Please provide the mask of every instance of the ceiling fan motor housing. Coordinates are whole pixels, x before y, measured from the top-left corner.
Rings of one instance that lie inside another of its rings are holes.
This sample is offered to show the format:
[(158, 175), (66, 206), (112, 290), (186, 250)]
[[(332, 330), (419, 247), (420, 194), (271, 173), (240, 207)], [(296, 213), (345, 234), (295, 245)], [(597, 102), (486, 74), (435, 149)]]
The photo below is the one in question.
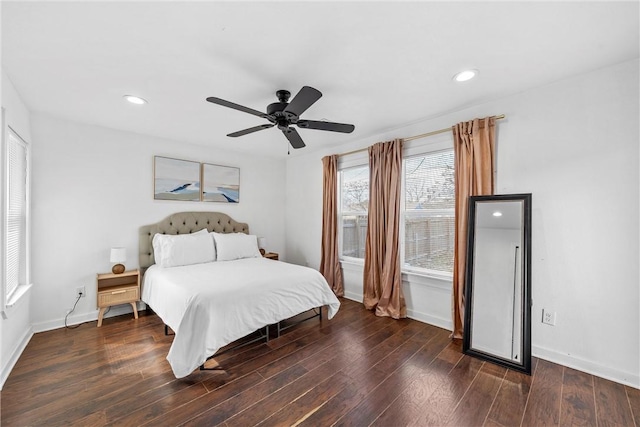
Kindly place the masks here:
[[(267, 114), (270, 115), (275, 116), (276, 120), (280, 126), (286, 125), (291, 123), (295, 123), (295, 115), (288, 114), (286, 118), (283, 112), (288, 105), (289, 105), (288, 101), (291, 95), (290, 91), (284, 90), (279, 90), (275, 92), (279, 102), (273, 103), (267, 106)], [(294, 117), (294, 121), (287, 120), (288, 123), (283, 122), (282, 118), (289, 119)]]
[(278, 116), (282, 115), (282, 111), (289, 105), (287, 102), (278, 102), (270, 104), (267, 107), (267, 114), (270, 115)]

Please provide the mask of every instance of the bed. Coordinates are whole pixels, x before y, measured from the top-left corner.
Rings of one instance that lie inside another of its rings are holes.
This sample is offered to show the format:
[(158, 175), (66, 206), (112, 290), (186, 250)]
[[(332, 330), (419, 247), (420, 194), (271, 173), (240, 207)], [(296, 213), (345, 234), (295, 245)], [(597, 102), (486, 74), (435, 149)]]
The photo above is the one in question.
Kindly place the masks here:
[[(188, 375), (217, 353), (219, 349), (256, 331), (308, 311), (326, 306), (329, 320), (338, 312), (340, 304), (322, 275), (314, 269), (263, 258), (258, 251), (256, 237), (249, 235), (249, 225), (235, 221), (226, 214), (215, 212), (185, 212), (174, 214), (158, 223), (140, 227), (139, 259), (143, 277), (141, 299), (176, 333), (167, 357), (176, 378), (180, 378)], [(172, 264), (167, 262), (167, 248), (161, 244), (166, 240), (179, 244), (172, 249), (180, 259)], [(210, 249), (206, 244), (208, 237), (213, 248), (215, 261), (211, 260)], [(193, 260), (200, 262), (183, 264)], [(201, 246), (195, 249), (196, 241)]]

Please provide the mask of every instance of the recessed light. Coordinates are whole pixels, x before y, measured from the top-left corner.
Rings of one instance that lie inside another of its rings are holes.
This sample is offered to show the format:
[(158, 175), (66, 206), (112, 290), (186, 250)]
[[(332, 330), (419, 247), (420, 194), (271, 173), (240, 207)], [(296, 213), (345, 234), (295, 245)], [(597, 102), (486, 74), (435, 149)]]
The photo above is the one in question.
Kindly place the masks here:
[(501, 217), (502, 215), (502, 213), (498, 211), (497, 211), (493, 213), (493, 216), (496, 217)]
[(124, 98), (129, 102), (133, 104), (140, 105), (146, 104), (147, 102), (146, 100), (140, 97), (132, 95), (124, 95)]
[(469, 69), (471, 70), (465, 70), (458, 73), (453, 76), (453, 79), (458, 82), (462, 82), (467, 81), (474, 78), (478, 73), (478, 71), (474, 69)]

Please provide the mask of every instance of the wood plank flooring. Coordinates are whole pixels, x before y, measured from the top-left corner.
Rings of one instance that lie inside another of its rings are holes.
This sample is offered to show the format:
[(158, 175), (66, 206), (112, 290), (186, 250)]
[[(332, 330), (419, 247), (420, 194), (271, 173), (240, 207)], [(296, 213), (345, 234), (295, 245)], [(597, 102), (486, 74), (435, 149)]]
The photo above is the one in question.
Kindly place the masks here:
[(162, 321), (152, 312), (142, 312), (138, 321), (127, 315), (106, 319), (100, 329), (92, 321), (74, 329), (62, 329), (35, 334), (8, 379), (0, 396), (2, 426), (132, 426), (137, 425), (184, 426), (370, 426), (470, 426), (615, 425), (640, 427), (640, 391), (543, 360), (533, 360), (534, 375), (529, 376), (462, 355), (460, 342), (451, 342), (447, 331), (409, 319), (399, 321), (376, 317), (354, 301), (342, 300), (341, 310), (333, 320), (310, 320), (288, 330), (279, 338), (227, 353), (209, 362), (210, 366), (218, 365), (219, 371), (196, 371), (185, 379), (175, 379), (165, 358), (173, 338), (164, 334)]

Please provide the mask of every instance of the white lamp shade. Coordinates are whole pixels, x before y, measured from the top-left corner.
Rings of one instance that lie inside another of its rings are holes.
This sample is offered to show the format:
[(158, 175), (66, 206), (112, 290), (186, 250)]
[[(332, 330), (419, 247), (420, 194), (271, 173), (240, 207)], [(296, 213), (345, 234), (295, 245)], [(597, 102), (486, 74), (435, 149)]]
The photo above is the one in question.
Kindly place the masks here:
[(110, 262), (115, 263), (124, 263), (126, 260), (126, 248), (122, 247), (114, 247), (116, 248), (111, 248), (110, 258)]
[(261, 249), (265, 249), (265, 248), (267, 244), (267, 239), (264, 237), (259, 237), (258, 240), (258, 247)]

